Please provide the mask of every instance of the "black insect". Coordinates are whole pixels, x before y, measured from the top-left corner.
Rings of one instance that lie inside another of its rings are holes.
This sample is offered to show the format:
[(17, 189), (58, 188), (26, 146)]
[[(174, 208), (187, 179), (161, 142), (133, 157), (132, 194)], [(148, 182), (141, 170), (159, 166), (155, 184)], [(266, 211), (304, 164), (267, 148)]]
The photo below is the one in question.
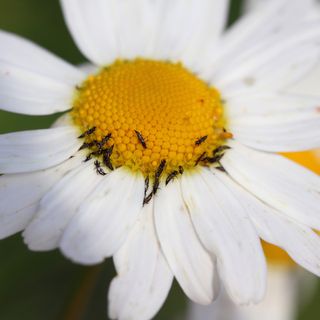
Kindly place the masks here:
[(184, 173), (184, 170), (182, 166), (179, 166), (179, 173), (182, 174)]
[(146, 195), (149, 188), (149, 176), (147, 176), (145, 180), (145, 185), (144, 194), (144, 198), (146, 198)]
[(86, 142), (82, 144), (80, 148), (79, 147), (79, 151), (84, 149), (93, 147), (96, 143), (94, 140), (93, 142), (87, 143)]
[(94, 163), (96, 170), (96, 172), (99, 174), (104, 176), (105, 175), (106, 175), (105, 171), (101, 168), (101, 165), (99, 161), (97, 160), (96, 159)]
[(79, 85), (77, 85), (75, 86), (76, 90), (78, 90), (79, 91), (83, 89), (83, 87)]
[(148, 196), (145, 196), (143, 201), (143, 205), (148, 204), (152, 198), (153, 194), (152, 191)]
[(208, 138), (207, 134), (206, 136), (204, 136), (195, 141), (195, 145), (199, 146), (201, 144)]
[(92, 158), (92, 153), (88, 154), (87, 156), (83, 162), (87, 162), (91, 160)]
[(101, 150), (110, 138), (111, 138), (112, 134), (110, 133), (104, 137), (101, 141), (95, 141), (95, 143), (99, 150)]
[(226, 172), (225, 168), (220, 164), (218, 164), (220, 165), (214, 168), (222, 172)]
[(220, 161), (224, 155), (223, 153), (221, 154), (215, 155), (212, 157), (207, 157), (203, 159), (203, 160), (212, 164), (212, 163), (216, 163)]
[(139, 131), (135, 130), (134, 130), (136, 134), (139, 141), (143, 147), (144, 148), (146, 149), (147, 147), (146, 143), (142, 135)]
[(103, 149), (103, 162), (110, 170), (114, 170), (112, 163), (110, 158), (112, 154), (114, 145), (112, 145), (112, 146), (106, 149)]
[(95, 132), (96, 128), (97, 127), (93, 127), (89, 129), (82, 134), (77, 138), (80, 138), (78, 139), (83, 138), (90, 135)]
[(179, 173), (177, 170), (175, 170), (172, 172), (167, 176), (165, 184), (168, 185), (169, 182), (176, 177)]
[(162, 159), (164, 160), (161, 160), (160, 164), (155, 174), (155, 180), (160, 178), (161, 175), (164, 169), (166, 164), (166, 160)]
[(197, 166), (201, 161), (205, 159), (206, 152), (203, 152), (198, 158), (195, 163), (195, 166)]
[(155, 178), (153, 185), (152, 192), (154, 195), (158, 192), (157, 191), (159, 188), (160, 181), (158, 177), (155, 177)]
[(220, 146), (213, 150), (213, 155), (217, 154), (218, 153), (222, 152), (226, 150), (231, 149), (230, 147), (226, 145), (221, 145), (223, 146)]

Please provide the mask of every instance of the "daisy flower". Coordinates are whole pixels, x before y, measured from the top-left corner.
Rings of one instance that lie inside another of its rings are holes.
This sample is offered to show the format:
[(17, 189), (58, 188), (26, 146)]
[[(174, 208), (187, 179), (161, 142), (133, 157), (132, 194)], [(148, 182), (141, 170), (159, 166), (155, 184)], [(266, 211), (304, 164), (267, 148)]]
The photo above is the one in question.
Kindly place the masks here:
[(154, 0), (62, 0), (61, 4), (68, 27), (80, 50), (95, 67), (89, 74), (71, 65), (28, 41), (6, 32), (0, 32), (0, 107), (8, 111), (32, 115), (40, 115), (66, 112), (50, 129), (5, 134), (0, 136), (0, 222), (0, 236), (4, 238), (22, 230), (24, 239), (30, 249), (41, 251), (60, 248), (64, 255), (76, 262), (91, 265), (113, 256), (117, 275), (110, 285), (108, 309), (111, 319), (151, 319), (165, 301), (174, 277), (189, 298), (200, 304), (210, 304), (217, 296), (221, 282), (232, 300), (240, 305), (260, 302), (266, 291), (266, 264), (260, 239), (282, 247), (299, 265), (320, 276), (320, 239), (313, 229), (320, 229), (320, 184), (318, 176), (277, 154), (281, 152), (311, 149), (320, 146), (320, 97), (295, 94), (286, 90), (309, 72), (320, 59), (320, 19), (313, 0), (270, 0), (225, 31), (228, 0)]

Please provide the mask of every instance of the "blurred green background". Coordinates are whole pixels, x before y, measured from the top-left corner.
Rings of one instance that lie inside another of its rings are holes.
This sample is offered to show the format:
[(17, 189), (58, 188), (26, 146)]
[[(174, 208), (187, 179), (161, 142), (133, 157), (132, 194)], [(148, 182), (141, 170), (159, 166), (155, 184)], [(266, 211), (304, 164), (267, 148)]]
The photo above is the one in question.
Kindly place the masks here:
[[(36, 253), (28, 251), (24, 245), (20, 235), (16, 235), (0, 242), (0, 320), (7, 320), (98, 320), (107, 319), (106, 312), (106, 299), (108, 286), (115, 273), (110, 259), (101, 265), (94, 267), (85, 267), (74, 265), (63, 257), (58, 251), (46, 253)], [(0, 0), (0, 28), (20, 35), (30, 39), (60, 56), (72, 63), (76, 64), (86, 61), (74, 44), (65, 26), (59, 6), (58, 0)], [(45, 128), (54, 121), (55, 116), (34, 117), (18, 115), (0, 111), (0, 133), (37, 128)], [(187, 301), (176, 284), (175, 284), (165, 305), (155, 319), (179, 319), (184, 320)], [(319, 285), (317, 291), (311, 300), (301, 308), (299, 319), (320, 319), (320, 290)], [(241, 14), (242, 1), (236, 0), (232, 2), (230, 14), (230, 24)]]

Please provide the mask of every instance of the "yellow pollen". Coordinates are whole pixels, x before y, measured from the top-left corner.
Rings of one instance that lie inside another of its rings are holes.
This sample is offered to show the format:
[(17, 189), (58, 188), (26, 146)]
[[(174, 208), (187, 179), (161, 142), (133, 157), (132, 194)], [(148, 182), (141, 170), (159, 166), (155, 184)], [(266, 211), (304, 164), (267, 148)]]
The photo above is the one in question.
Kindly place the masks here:
[[(94, 141), (100, 141), (110, 134), (110, 138), (103, 147), (107, 148), (113, 146), (112, 154), (110, 159), (114, 167), (126, 166), (133, 170), (139, 170), (146, 176), (156, 171), (162, 160), (167, 161), (163, 172), (168, 174), (182, 167), (186, 169), (194, 168), (197, 162), (205, 164), (198, 159), (202, 155), (212, 158), (212, 151), (223, 144), (225, 140), (233, 136), (224, 129), (223, 107), (219, 92), (192, 74), (179, 63), (174, 63), (141, 59), (131, 61), (125, 61), (119, 60), (107, 67), (102, 69), (95, 75), (91, 75), (78, 89), (73, 105), (72, 116), (75, 123), (83, 132), (95, 127), (94, 132), (85, 136), (85, 142), (94, 145)], [(95, 145), (91, 151), (97, 150)]]

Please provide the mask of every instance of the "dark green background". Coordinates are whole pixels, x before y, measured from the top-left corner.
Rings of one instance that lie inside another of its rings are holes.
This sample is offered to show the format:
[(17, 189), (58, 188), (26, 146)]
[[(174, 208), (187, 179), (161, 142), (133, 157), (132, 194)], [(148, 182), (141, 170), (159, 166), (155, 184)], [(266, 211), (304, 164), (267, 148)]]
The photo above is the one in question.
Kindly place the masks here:
[[(108, 285), (114, 274), (111, 258), (103, 264), (95, 267), (85, 267), (74, 265), (63, 257), (59, 252), (37, 253), (28, 251), (24, 245), (20, 235), (16, 235), (0, 242), (0, 320), (7, 320), (94, 320), (107, 319), (106, 312), (106, 298)], [(76, 65), (85, 60), (74, 44), (65, 26), (59, 6), (58, 0), (0, 0), (0, 29), (13, 32), (30, 39)], [(54, 116), (34, 117), (18, 115), (0, 111), (0, 133), (12, 131), (47, 127), (55, 118)], [(157, 320), (178, 318), (183, 320), (185, 308), (187, 301), (176, 283), (165, 305), (156, 318)], [(320, 319), (320, 309), (320, 289), (311, 302), (300, 311), (301, 315), (299, 319)], [(233, 1), (231, 6), (230, 23), (240, 15), (242, 1)]]

